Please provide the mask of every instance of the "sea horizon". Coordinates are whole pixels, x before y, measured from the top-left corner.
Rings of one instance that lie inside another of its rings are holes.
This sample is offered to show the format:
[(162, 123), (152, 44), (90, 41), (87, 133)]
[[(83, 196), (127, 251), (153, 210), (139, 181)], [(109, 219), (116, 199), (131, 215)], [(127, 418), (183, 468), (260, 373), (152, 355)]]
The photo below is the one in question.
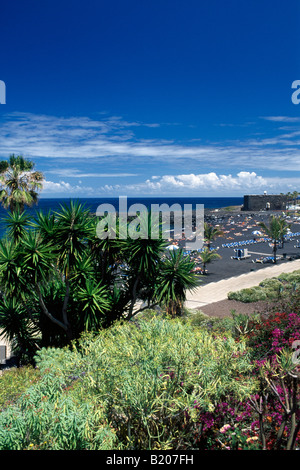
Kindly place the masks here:
[[(241, 206), (243, 203), (243, 197), (220, 197), (182, 196), (178, 197), (174, 196), (127, 196), (127, 207), (138, 202), (146, 206), (149, 210), (152, 204), (160, 204), (164, 203), (170, 206), (175, 203), (180, 205), (183, 207), (184, 204), (191, 204), (194, 209), (197, 204), (203, 204), (204, 209), (219, 209), (232, 206)], [(98, 206), (104, 202), (111, 204), (117, 209), (119, 206), (119, 197), (50, 197), (40, 197), (38, 204), (26, 209), (30, 211), (39, 210), (56, 210), (61, 205), (68, 204), (71, 200), (79, 202), (89, 207), (94, 213)]]
[[(154, 197), (127, 197), (127, 208), (136, 203), (143, 204), (149, 212), (152, 204), (166, 204), (170, 207), (174, 204), (179, 204), (182, 210), (184, 209), (184, 204), (188, 204), (192, 206), (192, 210), (196, 210), (196, 205), (203, 205), (204, 210), (217, 210), (226, 207), (242, 205), (243, 201), (243, 197), (184, 197), (158, 197), (152, 196)], [(81, 198), (75, 197), (53, 198), (40, 197), (36, 205), (29, 207), (25, 207), (25, 211), (32, 217), (40, 210), (46, 213), (59, 211), (63, 205), (68, 205), (71, 200), (76, 201), (80, 203), (93, 214), (96, 214), (97, 208), (103, 203), (112, 205), (117, 213), (118, 212), (119, 204), (119, 197), (107, 197)], [(0, 206), (0, 237), (5, 233), (5, 228), (4, 220), (9, 213), (9, 211), (2, 206)]]

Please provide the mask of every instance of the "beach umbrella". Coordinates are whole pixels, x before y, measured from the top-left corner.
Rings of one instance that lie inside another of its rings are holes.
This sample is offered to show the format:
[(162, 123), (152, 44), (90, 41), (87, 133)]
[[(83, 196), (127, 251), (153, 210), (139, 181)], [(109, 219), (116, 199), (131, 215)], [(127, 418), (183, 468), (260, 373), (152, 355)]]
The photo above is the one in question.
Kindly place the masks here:
[(171, 245), (167, 247), (165, 248), (169, 250), (174, 250), (179, 249), (179, 247), (175, 245)]
[(262, 235), (262, 233), (260, 231), (256, 230), (251, 233), (254, 235)]

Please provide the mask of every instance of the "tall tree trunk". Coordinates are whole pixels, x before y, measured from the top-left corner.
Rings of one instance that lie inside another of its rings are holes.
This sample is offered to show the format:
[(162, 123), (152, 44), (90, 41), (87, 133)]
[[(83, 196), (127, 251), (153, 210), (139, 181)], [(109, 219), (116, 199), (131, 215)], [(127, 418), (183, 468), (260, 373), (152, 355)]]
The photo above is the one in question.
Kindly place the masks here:
[(71, 339), (71, 331), (67, 323), (62, 322), (53, 316), (48, 310), (44, 302), (40, 288), (41, 287), (37, 284), (36, 283), (36, 288), (38, 293), (39, 303), (40, 306), (43, 312), (53, 323), (57, 325), (64, 330), (67, 335), (68, 339)]
[(70, 282), (68, 278), (66, 280), (66, 291), (63, 306), (62, 310), (62, 314), (63, 322), (66, 326), (67, 327), (66, 332), (69, 341), (70, 340), (72, 339), (72, 330), (68, 321), (67, 313), (67, 309), (70, 295)]

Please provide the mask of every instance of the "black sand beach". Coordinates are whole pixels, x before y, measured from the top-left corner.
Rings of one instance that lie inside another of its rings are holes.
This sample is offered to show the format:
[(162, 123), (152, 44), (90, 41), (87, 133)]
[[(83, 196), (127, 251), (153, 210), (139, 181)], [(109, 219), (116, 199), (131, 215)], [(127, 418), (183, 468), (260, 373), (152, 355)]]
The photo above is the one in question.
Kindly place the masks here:
[[(269, 241), (261, 241), (263, 237), (255, 235), (251, 232), (263, 230), (258, 225), (259, 221), (267, 224), (271, 215), (283, 215), (283, 212), (269, 212), (265, 211), (257, 212), (244, 212), (239, 209), (229, 211), (220, 209), (212, 211), (205, 211), (205, 221), (215, 226), (218, 225), (223, 229), (225, 237), (217, 237), (211, 245), (211, 249), (216, 249), (221, 258), (213, 261), (207, 265), (208, 274), (199, 276), (203, 284), (220, 281), (226, 279), (253, 271), (263, 269), (268, 266), (273, 266), (272, 262), (260, 263), (255, 261), (264, 256), (268, 257), (273, 255), (271, 246)], [(291, 216), (289, 217), (285, 215), (287, 222), (292, 225), (290, 229), (292, 233), (299, 233), (284, 243), (283, 248), (279, 247), (277, 251), (277, 264), (284, 264), (296, 259), (300, 258), (300, 217), (298, 217), (296, 212), (290, 212)], [(240, 247), (247, 248), (249, 257), (241, 260), (231, 258), (237, 254), (234, 250), (239, 247), (224, 247), (225, 244), (250, 240), (254, 240), (255, 237), (256, 242)]]

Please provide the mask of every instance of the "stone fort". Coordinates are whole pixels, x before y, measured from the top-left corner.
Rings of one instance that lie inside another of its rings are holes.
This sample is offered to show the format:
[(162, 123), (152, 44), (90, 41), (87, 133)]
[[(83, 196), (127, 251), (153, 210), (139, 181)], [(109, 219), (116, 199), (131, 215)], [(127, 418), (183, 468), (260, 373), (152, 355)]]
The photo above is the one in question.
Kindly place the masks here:
[(287, 195), (267, 195), (266, 193), (261, 195), (244, 195), (244, 201), (243, 205), (242, 210), (247, 211), (255, 211), (276, 210), (285, 210), (287, 203)]

